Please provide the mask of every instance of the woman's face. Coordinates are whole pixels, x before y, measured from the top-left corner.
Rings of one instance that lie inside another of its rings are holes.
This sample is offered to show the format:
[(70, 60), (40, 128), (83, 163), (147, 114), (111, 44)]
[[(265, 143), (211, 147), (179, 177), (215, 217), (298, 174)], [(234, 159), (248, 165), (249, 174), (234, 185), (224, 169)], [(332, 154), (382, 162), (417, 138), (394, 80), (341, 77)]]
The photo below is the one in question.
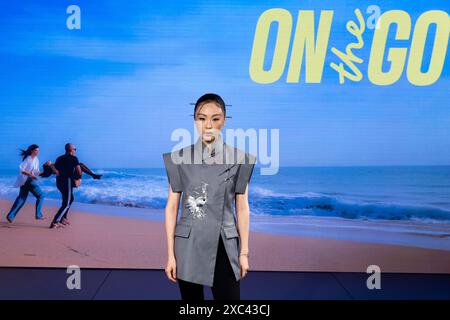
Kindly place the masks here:
[(34, 149), (31, 153), (31, 156), (34, 157), (36, 157), (39, 153), (39, 148)]
[(225, 116), (222, 109), (214, 102), (207, 102), (198, 108), (195, 120), (196, 127), (200, 136), (201, 136), (203, 142), (209, 143), (213, 142), (218, 134), (219, 134), (225, 123)]

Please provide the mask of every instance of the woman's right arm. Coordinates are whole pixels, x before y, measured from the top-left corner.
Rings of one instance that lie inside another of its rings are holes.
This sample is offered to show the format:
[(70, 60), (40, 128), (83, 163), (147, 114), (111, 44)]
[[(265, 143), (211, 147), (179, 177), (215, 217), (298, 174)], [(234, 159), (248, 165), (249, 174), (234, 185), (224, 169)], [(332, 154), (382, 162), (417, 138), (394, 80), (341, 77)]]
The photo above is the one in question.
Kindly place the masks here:
[(177, 219), (180, 197), (181, 193), (173, 192), (171, 187), (169, 183), (169, 191), (167, 203), (165, 209), (165, 225), (167, 240), (167, 247), (168, 259), (167, 266), (165, 271), (167, 276), (171, 281), (176, 282), (176, 262), (174, 250), (174, 236)]

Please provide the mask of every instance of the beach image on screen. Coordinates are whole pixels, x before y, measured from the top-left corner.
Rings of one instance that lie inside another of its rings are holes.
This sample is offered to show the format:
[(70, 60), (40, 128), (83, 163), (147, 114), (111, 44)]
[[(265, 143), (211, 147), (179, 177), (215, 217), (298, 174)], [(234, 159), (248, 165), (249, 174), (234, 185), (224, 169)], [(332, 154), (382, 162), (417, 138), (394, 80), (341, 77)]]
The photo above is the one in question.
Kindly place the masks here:
[[(408, 75), (408, 58), (397, 80), (389, 85), (380, 85), (367, 75), (375, 29), (370, 27), (366, 9), (372, 2), (354, 0), (320, 3), (309, 1), (283, 1), (275, 3), (231, 1), (179, 1), (150, 3), (142, 1), (79, 1), (79, 25), (74, 22), (78, 11), (56, 1), (16, 1), (5, 4), (0, 16), (3, 39), (0, 48), (1, 86), (0, 117), (0, 267), (46, 267), (65, 268), (70, 265), (93, 268), (163, 269), (168, 259), (164, 217), (169, 185), (162, 154), (174, 150), (179, 142), (173, 133), (180, 129), (194, 137), (184, 145), (196, 143), (192, 104), (204, 93), (215, 92), (223, 97), (227, 105), (226, 128), (255, 133), (258, 147), (266, 141), (272, 147), (255, 149), (257, 160), (248, 188), (250, 215), (249, 258), (250, 270), (364, 272), (373, 264), (385, 272), (430, 273), (450, 273), (450, 149), (449, 66), (445, 50), (442, 72), (433, 84), (416, 86)], [(317, 71), (311, 65), (321, 60), (319, 55), (306, 54), (303, 58), (298, 81), (288, 81), (295, 55), (294, 39), (299, 10), (314, 11), (315, 38), (322, 11), (332, 9), (333, 13), (320, 82), (307, 81)], [(267, 72), (277, 60), (277, 37), (289, 37), (285, 67), (277, 80), (264, 84), (255, 80), (251, 65), (258, 22), (263, 13), (275, 6), (284, 9), (292, 21), (289, 36), (271, 24), (263, 66)], [(411, 38), (396, 40), (394, 26), (387, 34), (383, 70), (388, 73), (387, 51), (392, 48), (411, 50), (412, 32), (420, 15), (430, 10), (449, 11), (447, 0), (426, 2), (394, 1), (383, 2), (380, 11), (403, 10), (411, 19)], [(342, 62), (333, 47), (345, 53), (347, 44), (357, 41), (345, 26), (349, 20), (358, 21), (355, 10), (359, 8), (365, 19), (364, 46), (353, 52), (363, 61), (356, 63), (363, 73), (361, 80), (340, 82), (339, 75), (329, 64)], [(55, 164), (61, 173), (76, 160), (66, 155), (72, 152), (83, 169), (81, 185), (63, 185), (53, 170)], [(422, 72), (426, 71), (434, 58), (435, 36), (440, 29), (435, 25), (429, 28), (423, 51)], [(23, 168), (37, 168), (45, 174), (30, 179), (22, 174)], [(32, 161), (33, 144), (39, 147), (39, 165)], [(50, 228), (54, 221), (65, 226)]]

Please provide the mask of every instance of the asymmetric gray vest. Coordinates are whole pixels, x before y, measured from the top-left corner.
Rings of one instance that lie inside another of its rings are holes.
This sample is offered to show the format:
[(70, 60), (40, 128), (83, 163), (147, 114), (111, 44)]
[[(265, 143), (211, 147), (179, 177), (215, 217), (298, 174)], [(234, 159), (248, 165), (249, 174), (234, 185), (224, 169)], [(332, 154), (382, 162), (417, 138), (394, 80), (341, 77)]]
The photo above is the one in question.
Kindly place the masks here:
[(207, 153), (206, 146), (200, 139), (194, 144), (170, 153), (162, 154), (169, 182), (174, 192), (182, 192), (181, 209), (181, 216), (177, 222), (175, 231), (174, 248), (177, 265), (177, 278), (191, 282), (211, 286), (213, 285), (216, 257), (220, 236), (221, 236), (229, 259), (235, 275), (236, 281), (240, 280), (240, 268), (239, 261), (240, 243), (235, 214), (235, 194), (244, 193), (251, 176), (257, 158), (251, 154), (225, 144), (221, 136), (213, 142), (211, 155)]

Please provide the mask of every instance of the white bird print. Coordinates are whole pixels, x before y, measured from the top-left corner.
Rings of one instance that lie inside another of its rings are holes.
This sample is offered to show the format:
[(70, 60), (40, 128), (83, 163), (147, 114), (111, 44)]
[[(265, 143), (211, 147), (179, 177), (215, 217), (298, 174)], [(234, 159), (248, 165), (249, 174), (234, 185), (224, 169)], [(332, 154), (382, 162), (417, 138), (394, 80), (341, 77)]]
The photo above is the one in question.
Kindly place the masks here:
[(190, 211), (194, 218), (202, 218), (206, 216), (205, 212), (204, 211), (204, 206), (207, 202), (207, 192), (206, 188), (207, 184), (206, 183), (202, 183), (201, 190), (201, 192), (195, 191), (192, 193), (195, 195), (189, 195), (186, 201), (186, 206)]

